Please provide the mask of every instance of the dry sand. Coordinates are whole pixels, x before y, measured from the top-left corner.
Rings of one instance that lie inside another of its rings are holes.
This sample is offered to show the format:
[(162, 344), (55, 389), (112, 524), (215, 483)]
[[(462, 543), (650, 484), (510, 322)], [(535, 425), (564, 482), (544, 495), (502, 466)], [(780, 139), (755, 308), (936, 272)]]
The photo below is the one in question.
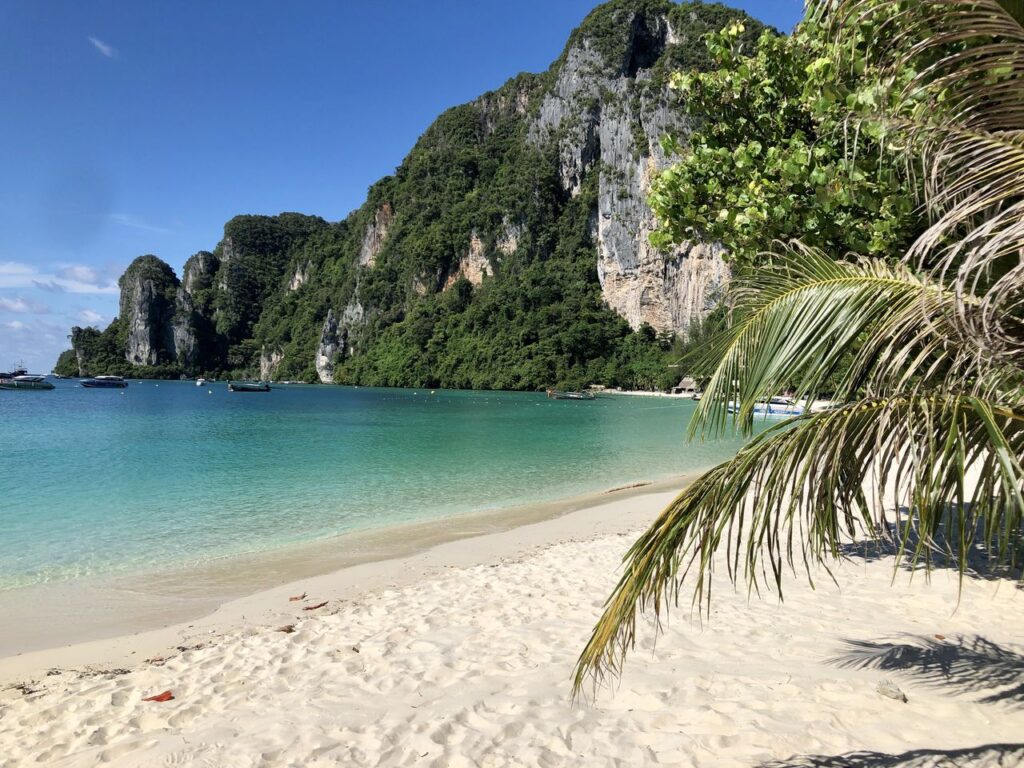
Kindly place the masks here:
[[(770, 596), (759, 601), (719, 583), (710, 620), (702, 624), (679, 609), (659, 642), (646, 630), (618, 685), (576, 705), (568, 699), (572, 666), (615, 580), (621, 556), (634, 536), (671, 497), (664, 492), (632, 496), (506, 531), (455, 541), (401, 559), (360, 565), (233, 601), (205, 619), (169, 628), (0, 660), (0, 679), (31, 681), (26, 689), (7, 689), (0, 700), (0, 766), (119, 766), (710, 766), (809, 765), (901, 766), (1024, 765), (1024, 593), (1012, 582), (968, 578), (958, 610), (956, 575), (938, 570), (930, 582), (901, 570), (892, 584), (892, 560), (853, 558), (836, 570), (840, 587), (820, 581), (816, 591), (791, 578), (783, 604)], [(878, 694), (877, 685), (887, 677), (907, 695), (907, 703)], [(175, 699), (161, 703), (142, 700), (169, 689)]]

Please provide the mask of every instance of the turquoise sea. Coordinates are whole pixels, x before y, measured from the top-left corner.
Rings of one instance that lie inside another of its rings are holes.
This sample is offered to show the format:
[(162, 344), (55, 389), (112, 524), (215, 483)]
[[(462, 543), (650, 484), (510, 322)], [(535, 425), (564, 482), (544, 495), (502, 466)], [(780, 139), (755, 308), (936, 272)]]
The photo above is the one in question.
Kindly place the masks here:
[(688, 472), (710, 466), (735, 452), (738, 441), (686, 444), (685, 429), (696, 403), (687, 400), (610, 396), (587, 402), (548, 400), (544, 394), (351, 388), (327, 386), (280, 385), (267, 394), (231, 394), (222, 383), (132, 381), (126, 390), (85, 390), (75, 381), (58, 381), (50, 392), (0, 392), (0, 533), (0, 590), (91, 575), (184, 566), (230, 555), (262, 551), (357, 530), (545, 501)]

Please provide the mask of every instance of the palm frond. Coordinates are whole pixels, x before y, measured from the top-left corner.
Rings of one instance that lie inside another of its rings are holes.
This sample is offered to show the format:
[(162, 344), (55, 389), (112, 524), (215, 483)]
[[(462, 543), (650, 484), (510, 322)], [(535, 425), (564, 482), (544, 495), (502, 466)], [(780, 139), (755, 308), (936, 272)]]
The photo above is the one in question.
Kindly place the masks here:
[(817, 0), (808, 10), (812, 18), (825, 24), (838, 49), (862, 52), (881, 82), (902, 83), (882, 114), (865, 118), (883, 123), (923, 168), (924, 204), (933, 224), (906, 254), (909, 262), (933, 268), (936, 280), (950, 286), (961, 300), (976, 296), (982, 301), (982, 312), (956, 314), (965, 338), (979, 351), (1011, 361), (1024, 353), (1024, 87), (1024, 19), (1019, 2), (988, 0), (898, 0)]
[(1008, 407), (973, 396), (938, 392), (855, 402), (835, 410), (804, 416), (778, 425), (759, 435), (736, 455), (687, 487), (626, 553), (623, 574), (577, 663), (574, 690), (578, 694), (589, 675), (596, 680), (619, 673), (626, 653), (635, 646), (637, 613), (652, 609), (658, 622), (678, 600), (682, 581), (692, 576), (696, 606), (709, 597), (716, 552), (722, 549), (729, 578), (734, 582), (742, 575), (752, 591), (772, 584), (781, 598), (784, 571), (795, 570), (798, 559), (811, 578), (811, 565), (840, 557), (843, 538), (866, 532), (875, 537), (891, 535), (909, 561), (929, 563), (934, 550), (942, 550), (963, 569), (977, 534), (999, 561), (1012, 562), (1024, 515), (1024, 407)]
[(771, 256), (770, 263), (738, 276), (732, 290), (737, 306), (734, 325), (708, 351), (719, 362), (690, 425), (691, 436), (721, 433), (730, 423), (729, 408), (735, 404), (734, 420), (745, 434), (751, 433), (755, 403), (793, 386), (798, 400), (815, 398), (827, 385), (836, 399), (847, 401), (864, 389), (875, 394), (931, 385), (934, 380), (953, 375), (979, 385), (978, 394), (1008, 385), (1016, 371), (1000, 368), (1001, 375), (983, 376), (988, 361), (965, 353), (956, 338), (955, 311), (978, 314), (978, 301), (957, 302), (955, 293), (901, 265), (868, 258), (856, 262), (836, 261), (818, 251), (793, 242)]

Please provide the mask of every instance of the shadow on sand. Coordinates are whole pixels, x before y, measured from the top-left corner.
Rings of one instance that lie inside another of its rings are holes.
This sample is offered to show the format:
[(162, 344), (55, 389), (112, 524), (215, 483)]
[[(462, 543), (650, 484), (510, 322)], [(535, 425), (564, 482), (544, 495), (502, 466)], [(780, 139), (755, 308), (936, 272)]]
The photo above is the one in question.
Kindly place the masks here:
[[(841, 545), (840, 550), (842, 556), (874, 561), (892, 558), (900, 558), (899, 567), (910, 571), (947, 570), (959, 570), (959, 563), (953, 553), (961, 548), (959, 540), (952, 542), (946, 539), (942, 528), (933, 533), (930, 544), (924, 548), (923, 559), (918, 563), (911, 562), (910, 555), (920, 542), (917, 530), (911, 526), (901, 555), (900, 539), (896, 526), (890, 523), (877, 539), (867, 538)], [(986, 548), (983, 524), (979, 522), (973, 541), (967, 546), (966, 575), (987, 580), (999, 579), (1016, 582), (1013, 587), (1024, 589), (1022, 562), (1024, 558), (1024, 542), (1017, 540), (1011, 548), (1016, 556), (1007, 558), (1011, 563), (1000, 562), (998, 554)], [(914, 521), (908, 509), (904, 508), (900, 510), (904, 521)]]
[(1024, 655), (1019, 650), (997, 644), (980, 636), (929, 637), (908, 634), (902, 642), (883, 642), (846, 640), (844, 652), (826, 662), (838, 667), (849, 669), (873, 669), (904, 674), (927, 687), (944, 689), (955, 695), (984, 695), (974, 700), (978, 703), (992, 704), (1003, 703), (1015, 708), (1024, 707)]
[[(843, 651), (826, 663), (845, 669), (872, 669), (901, 674), (929, 688), (942, 689), (953, 695), (975, 696), (974, 701), (979, 704), (1000, 704), (1014, 708), (1024, 707), (1024, 652), (1000, 645), (980, 636), (932, 637), (907, 635), (898, 642), (882, 642), (847, 640)], [(965, 765), (980, 768), (1017, 768), (1024, 765), (1024, 743), (995, 743), (956, 749), (917, 749), (899, 753), (860, 751), (837, 755), (805, 755), (761, 764), (758, 768), (960, 768)]]
[(1004, 743), (1000, 744), (988, 744), (952, 750), (918, 749), (895, 754), (869, 751), (861, 751), (831, 756), (804, 756), (760, 764), (757, 768), (963, 768), (968, 765), (977, 768), (1019, 768), (1024, 762), (1024, 743)]

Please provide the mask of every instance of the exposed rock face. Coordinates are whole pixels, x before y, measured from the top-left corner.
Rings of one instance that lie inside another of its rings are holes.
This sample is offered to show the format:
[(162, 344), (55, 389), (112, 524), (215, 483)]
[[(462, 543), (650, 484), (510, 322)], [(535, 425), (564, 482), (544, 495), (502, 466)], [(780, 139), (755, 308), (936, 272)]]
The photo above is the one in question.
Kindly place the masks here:
[(220, 243), (220, 254), (218, 274), (219, 278), (217, 286), (219, 290), (223, 292), (229, 290), (228, 277), (231, 271), (230, 265), (235, 255), (233, 240), (230, 236), (225, 236)]
[(502, 230), (497, 239), (495, 248), (501, 253), (505, 255), (510, 255), (514, 253), (518, 247), (520, 239), (523, 233), (520, 225), (512, 223), (506, 216)]
[(324, 323), (315, 358), (315, 365), (318, 376), (321, 383), (331, 383), (333, 379), (336, 359), (342, 343), (339, 334), (338, 322), (335, 317), (333, 309), (330, 309)]
[(634, 13), (630, 23), (630, 38), (620, 70), (610, 70), (586, 38), (568, 51), (565, 63), (529, 131), (529, 139), (539, 145), (548, 140), (558, 140), (559, 174), (565, 191), (577, 196), (586, 175), (598, 167), (599, 187), (596, 226), (598, 272), (605, 301), (635, 328), (647, 322), (657, 329), (685, 333), (692, 322), (706, 314), (729, 274), (720, 247), (704, 244), (689, 244), (673, 253), (658, 253), (647, 240), (656, 224), (646, 200), (654, 174), (669, 164), (660, 147), (659, 138), (670, 130), (685, 137), (689, 128), (668, 106), (671, 102), (668, 90), (644, 87), (651, 79), (650, 66), (663, 54), (665, 46), (678, 39), (667, 20)]
[(171, 331), (174, 360), (187, 370), (191, 370), (198, 361), (198, 343), (195, 328), (194, 315), (195, 309), (190, 295), (182, 286), (177, 289), (175, 297), (175, 311), (171, 323)]
[(297, 267), (288, 285), (288, 290), (293, 291), (297, 290), (308, 281), (312, 266), (311, 262), (307, 261), (304, 265)]
[(362, 266), (373, 266), (377, 257), (380, 252), (394, 217), (394, 212), (391, 204), (386, 202), (377, 209), (373, 220), (368, 227), (364, 236), (358, 257), (358, 264)]
[(168, 265), (154, 256), (141, 256), (134, 261), (119, 280), (120, 290), (119, 315), (124, 321), (127, 333), (125, 359), (134, 365), (155, 365), (175, 360), (174, 325), (178, 280)]
[(119, 281), (121, 292), (118, 312), (125, 325), (126, 333), (125, 360), (135, 365), (155, 365), (176, 363), (189, 370), (197, 361), (197, 340), (194, 323), (194, 306), (190, 295), (179, 282), (171, 267), (154, 256), (148, 255), (137, 258), (129, 267)]
[(214, 254), (208, 251), (199, 251), (187, 260), (184, 267), (182, 285), (187, 293), (194, 294), (199, 290), (204, 290), (211, 287), (215, 276), (220, 266), (220, 262)]
[(269, 380), (273, 378), (277, 369), (284, 357), (284, 353), (280, 350), (269, 350), (262, 348), (260, 358), (260, 380)]
[(340, 317), (336, 317), (333, 309), (329, 310), (323, 326), (315, 358), (315, 366), (321, 383), (333, 383), (335, 365), (339, 357), (347, 352), (351, 353), (349, 342), (349, 336), (352, 329), (365, 323), (365, 309), (357, 300), (352, 300), (342, 311)]
[(464, 277), (474, 285), (480, 285), (483, 281), (484, 276), (489, 276), (493, 274), (491, 265), (484, 253), (484, 243), (474, 230), (471, 236), (468, 252), (461, 258), (455, 271), (448, 278), (443, 289), (449, 289), (459, 278)]
[(601, 113), (600, 86), (609, 80), (601, 74), (603, 62), (600, 55), (585, 46), (570, 48), (565, 64), (559, 74), (552, 93), (546, 96), (528, 134), (528, 139), (536, 145), (540, 145), (558, 135), (559, 171), (563, 187), (574, 196), (579, 193), (585, 174), (600, 157), (599, 129)]
[(635, 328), (646, 323), (659, 330), (671, 329), (684, 334), (691, 323), (705, 316), (715, 305), (729, 279), (728, 265), (722, 257), (723, 250), (720, 245), (699, 243), (682, 247), (668, 256), (657, 252), (646, 243), (639, 248), (637, 262), (632, 268), (622, 269), (615, 259), (599, 261), (599, 274), (605, 300)]

